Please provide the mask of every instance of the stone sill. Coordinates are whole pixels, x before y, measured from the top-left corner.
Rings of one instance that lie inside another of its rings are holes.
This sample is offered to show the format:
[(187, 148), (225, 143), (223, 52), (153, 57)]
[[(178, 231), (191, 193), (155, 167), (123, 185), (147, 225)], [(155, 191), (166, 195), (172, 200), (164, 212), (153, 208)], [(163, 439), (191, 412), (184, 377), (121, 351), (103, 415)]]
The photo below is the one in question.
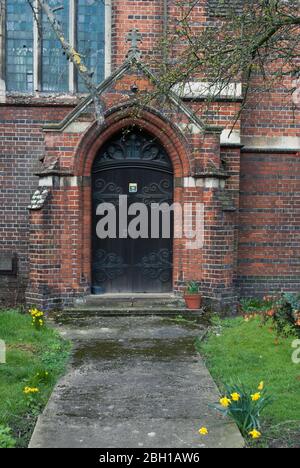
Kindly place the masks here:
[(78, 105), (83, 98), (86, 98), (87, 94), (78, 94), (74, 95), (70, 94), (41, 93), (33, 94), (12, 93), (8, 93), (2, 97), (1, 95), (0, 106), (50, 106), (60, 106), (73, 107)]
[(220, 179), (226, 179), (230, 178), (230, 175), (228, 173), (221, 170), (215, 170), (211, 171), (203, 171), (201, 172), (195, 171), (193, 175), (194, 178), (197, 179), (213, 178)]

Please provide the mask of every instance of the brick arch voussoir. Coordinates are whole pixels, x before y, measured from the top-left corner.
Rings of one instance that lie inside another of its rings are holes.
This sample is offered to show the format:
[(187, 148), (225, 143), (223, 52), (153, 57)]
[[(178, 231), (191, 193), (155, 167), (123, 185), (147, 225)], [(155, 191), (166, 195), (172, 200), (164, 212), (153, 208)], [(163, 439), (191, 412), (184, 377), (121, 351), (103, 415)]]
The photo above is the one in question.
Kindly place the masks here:
[(134, 124), (147, 131), (152, 135), (157, 138), (168, 153), (173, 165), (174, 177), (184, 177), (190, 175), (190, 162), (188, 144), (183, 136), (168, 122), (156, 115), (146, 111), (137, 119), (129, 115), (124, 115), (124, 112), (117, 112), (111, 115), (106, 119), (104, 127), (99, 127), (96, 122), (90, 127), (83, 137), (79, 145), (75, 159), (75, 164), (74, 171), (77, 176), (90, 176), (94, 160), (98, 152), (105, 143), (119, 131)]

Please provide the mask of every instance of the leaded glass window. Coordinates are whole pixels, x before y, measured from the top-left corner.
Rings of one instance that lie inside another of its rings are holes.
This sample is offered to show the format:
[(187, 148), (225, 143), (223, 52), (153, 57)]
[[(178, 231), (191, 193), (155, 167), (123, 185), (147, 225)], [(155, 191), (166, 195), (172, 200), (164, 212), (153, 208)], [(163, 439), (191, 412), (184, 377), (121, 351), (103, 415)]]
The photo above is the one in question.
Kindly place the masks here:
[[(42, 14), (42, 91), (49, 92), (68, 92), (69, 87), (68, 78), (68, 70), (69, 70), (67, 58), (63, 53), (62, 47), (50, 25), (48, 20), (45, 14)], [(55, 14), (57, 19), (60, 23), (66, 38), (68, 38), (69, 20), (69, 0), (48, 0), (48, 4), (52, 8), (59, 6), (63, 6), (64, 8), (56, 11)]]
[(27, 0), (7, 0), (6, 11), (6, 86), (9, 91), (26, 92), (33, 92), (33, 18), (32, 11)]
[[(48, 93), (65, 93), (76, 90), (83, 92), (87, 92), (83, 82), (77, 75), (72, 63), (67, 60), (60, 43), (47, 18), (36, 0), (32, 0), (32, 8), (27, 0), (5, 0), (6, 4), (6, 86), (9, 91), (28, 93), (36, 91), (42, 91)], [(48, 4), (54, 11), (55, 16), (61, 27), (65, 37), (76, 50), (82, 55), (83, 61), (93, 73), (93, 81), (97, 84), (104, 78), (105, 40), (105, 17), (107, 10), (106, 2), (102, 0), (47, 0)], [(33, 6), (37, 9), (34, 17)], [(36, 23), (36, 18), (39, 18), (39, 24)]]
[[(93, 80), (98, 84), (104, 77), (104, 44), (105, 6), (103, 0), (78, 0), (77, 27), (77, 45), (79, 52), (82, 56), (88, 68), (94, 72)], [(85, 93), (86, 89), (79, 77), (78, 90)]]

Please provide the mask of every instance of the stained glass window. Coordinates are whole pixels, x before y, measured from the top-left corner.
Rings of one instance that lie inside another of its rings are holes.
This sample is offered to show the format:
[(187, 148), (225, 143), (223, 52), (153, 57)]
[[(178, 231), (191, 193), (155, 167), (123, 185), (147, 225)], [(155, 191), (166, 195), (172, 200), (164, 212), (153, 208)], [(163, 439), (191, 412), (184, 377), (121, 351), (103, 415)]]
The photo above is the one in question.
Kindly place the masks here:
[[(61, 45), (51, 27), (46, 15), (42, 13), (42, 91), (49, 92), (68, 92), (69, 86), (68, 80), (69, 75), (68, 71), (69, 69), (66, 57), (63, 53)], [(68, 39), (69, 19), (69, 0), (48, 0), (48, 4), (52, 8), (63, 6), (64, 8), (55, 11), (56, 18), (60, 23), (66, 38)]]
[[(104, 77), (104, 55), (105, 39), (104, 35), (105, 23), (105, 9), (104, 0), (78, 0), (77, 25), (77, 48), (88, 68), (94, 72), (93, 81), (97, 84), (101, 82)], [(78, 90), (81, 92), (86, 92), (87, 90), (79, 77), (78, 84)]]
[(9, 91), (26, 92), (33, 92), (33, 18), (32, 11), (27, 0), (7, 0), (6, 27), (6, 86)]

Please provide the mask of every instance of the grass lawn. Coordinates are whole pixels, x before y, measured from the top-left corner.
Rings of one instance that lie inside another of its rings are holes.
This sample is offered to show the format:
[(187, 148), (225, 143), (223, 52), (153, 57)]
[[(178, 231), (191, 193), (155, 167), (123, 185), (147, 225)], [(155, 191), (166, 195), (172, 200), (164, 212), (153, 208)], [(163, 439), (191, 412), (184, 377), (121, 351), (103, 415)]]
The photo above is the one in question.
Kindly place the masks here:
[(275, 335), (270, 326), (262, 325), (260, 319), (255, 318), (247, 322), (242, 318), (221, 320), (217, 325), (213, 333), (209, 336), (208, 340), (202, 343), (200, 351), (206, 357), (207, 365), (222, 391), (223, 384), (239, 381), (256, 391), (259, 382), (264, 381), (273, 400), (272, 405), (266, 409), (263, 415), (263, 422), (264, 436), (257, 444), (267, 447), (273, 446), (278, 447), (299, 446), (300, 434), (300, 365), (292, 363), (292, 342), (297, 338), (280, 338), (279, 344), (276, 344)]
[[(38, 415), (45, 405), (59, 376), (64, 372), (70, 349), (70, 344), (62, 340), (53, 329), (46, 327), (41, 330), (36, 330), (31, 324), (31, 319), (30, 315), (24, 315), (15, 310), (4, 311), (0, 310), (0, 338), (6, 342), (7, 353), (6, 358), (6, 364), (0, 364), (0, 448), (1, 446), (1, 434), (4, 441), (3, 427), (10, 427), (17, 447), (26, 447), (28, 443)], [(22, 392), (26, 386), (39, 388), (39, 392), (30, 396), (26, 395)]]

